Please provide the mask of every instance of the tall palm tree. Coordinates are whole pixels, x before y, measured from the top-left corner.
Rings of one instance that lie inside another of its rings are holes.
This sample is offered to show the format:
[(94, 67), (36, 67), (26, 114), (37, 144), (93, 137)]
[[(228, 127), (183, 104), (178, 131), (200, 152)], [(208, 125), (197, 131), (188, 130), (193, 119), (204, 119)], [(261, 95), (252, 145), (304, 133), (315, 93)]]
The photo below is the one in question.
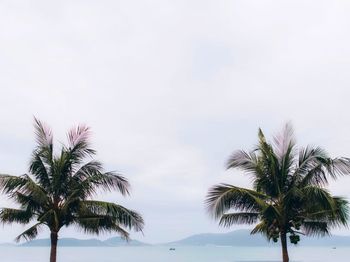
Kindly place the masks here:
[(91, 200), (100, 190), (117, 191), (123, 195), (129, 195), (129, 183), (124, 177), (113, 172), (105, 172), (100, 162), (92, 159), (96, 152), (90, 147), (89, 138), (89, 128), (82, 125), (68, 131), (68, 146), (63, 145), (58, 154), (54, 153), (52, 131), (44, 124), (35, 118), (36, 141), (37, 145), (32, 155), (29, 168), (29, 173), (21, 176), (0, 175), (0, 186), (3, 192), (20, 205), (20, 209), (3, 208), (0, 213), (0, 220), (5, 223), (11, 223), (15, 222), (25, 224), (36, 222), (16, 238), (17, 242), (23, 238), (27, 240), (34, 239), (42, 227), (47, 226), (50, 231), (51, 245), (50, 262), (56, 262), (58, 235), (60, 229), (64, 226), (74, 225), (82, 228), (84, 232), (98, 234), (104, 232), (116, 232), (127, 240), (129, 236), (128, 229), (133, 229), (140, 232), (144, 224), (142, 217), (136, 212), (115, 203)]
[(287, 237), (289, 236), (291, 243), (296, 244), (300, 241), (300, 234), (322, 236), (330, 234), (330, 227), (346, 225), (349, 213), (348, 203), (344, 198), (334, 196), (325, 188), (330, 178), (334, 179), (338, 176), (350, 173), (350, 161), (346, 158), (330, 158), (326, 152), (318, 147), (297, 148), (291, 125), (287, 124), (282, 132), (274, 138), (272, 143), (267, 142), (263, 133), (259, 128), (259, 141), (256, 148), (248, 152), (240, 150), (233, 153), (226, 164), (228, 169), (238, 169), (249, 175), (253, 183), (252, 190), (227, 184), (214, 185), (209, 191), (206, 200), (208, 210), (213, 217), (219, 220), (219, 225), (229, 227), (235, 224), (257, 224), (251, 233), (261, 233), (274, 242), (281, 240), (283, 261), (288, 262), (289, 258), (287, 248)]

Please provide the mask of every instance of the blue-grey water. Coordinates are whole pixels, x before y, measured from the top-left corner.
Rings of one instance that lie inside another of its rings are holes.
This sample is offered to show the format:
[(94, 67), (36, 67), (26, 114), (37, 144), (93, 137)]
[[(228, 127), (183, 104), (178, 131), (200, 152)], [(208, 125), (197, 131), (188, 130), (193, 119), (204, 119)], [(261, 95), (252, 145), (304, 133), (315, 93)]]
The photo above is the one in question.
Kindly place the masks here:
[[(169, 247), (161, 246), (149, 246), (145, 247), (60, 247), (58, 251), (58, 262), (142, 262), (223, 262), (272, 262), (280, 261), (280, 249), (273, 247), (269, 248), (251, 247), (217, 247), (213, 246), (201, 247), (176, 247), (176, 251), (170, 251)], [(350, 247), (341, 247), (334, 249), (331, 247), (298, 247), (290, 249), (290, 255), (291, 261), (318, 262), (345, 262), (350, 261)], [(48, 262), (49, 249), (45, 247), (0, 247), (0, 261), (7, 262)]]

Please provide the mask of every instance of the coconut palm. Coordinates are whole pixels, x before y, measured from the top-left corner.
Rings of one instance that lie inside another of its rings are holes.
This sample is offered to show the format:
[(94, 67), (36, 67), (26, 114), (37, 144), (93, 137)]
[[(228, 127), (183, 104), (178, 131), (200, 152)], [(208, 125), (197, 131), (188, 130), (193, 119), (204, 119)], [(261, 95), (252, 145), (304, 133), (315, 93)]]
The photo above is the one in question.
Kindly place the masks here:
[(311, 236), (322, 236), (330, 234), (330, 228), (337, 226), (347, 225), (348, 213), (348, 202), (342, 197), (333, 196), (325, 187), (328, 183), (330, 178), (334, 179), (340, 175), (344, 175), (350, 173), (350, 161), (346, 158), (330, 158), (324, 150), (318, 147), (297, 148), (291, 125), (287, 124), (282, 132), (274, 138), (272, 143), (267, 142), (263, 133), (260, 129), (258, 146), (253, 150), (248, 152), (240, 150), (233, 153), (227, 163), (227, 169), (239, 169), (252, 178), (253, 185), (252, 189), (243, 188), (227, 184), (214, 185), (209, 191), (206, 200), (208, 210), (213, 217), (219, 220), (219, 225), (229, 227), (235, 224), (256, 224), (251, 234), (261, 233), (274, 242), (281, 241), (283, 261), (288, 262), (289, 258), (287, 248), (287, 236), (292, 244), (297, 244), (300, 239), (300, 234)]
[(94, 200), (90, 199), (102, 190), (109, 191), (117, 191), (125, 196), (129, 194), (129, 183), (124, 177), (113, 172), (105, 172), (101, 163), (92, 158), (96, 152), (90, 147), (89, 138), (89, 128), (81, 125), (68, 132), (68, 146), (63, 145), (58, 154), (54, 153), (52, 131), (44, 124), (35, 118), (36, 141), (37, 145), (32, 155), (29, 168), (29, 173), (21, 176), (0, 175), (0, 186), (3, 192), (20, 205), (20, 209), (3, 208), (0, 213), (0, 219), (5, 223), (11, 223), (15, 222), (24, 224), (33, 223), (31, 227), (26, 230), (15, 239), (19, 241), (23, 238), (27, 240), (34, 239), (42, 228), (46, 226), (50, 231), (51, 247), (50, 262), (56, 262), (58, 234), (62, 227), (73, 225), (81, 228), (84, 232), (98, 234), (104, 232), (116, 232), (127, 240), (129, 236), (128, 229), (133, 229), (140, 232), (144, 224), (142, 217), (136, 212), (115, 203)]

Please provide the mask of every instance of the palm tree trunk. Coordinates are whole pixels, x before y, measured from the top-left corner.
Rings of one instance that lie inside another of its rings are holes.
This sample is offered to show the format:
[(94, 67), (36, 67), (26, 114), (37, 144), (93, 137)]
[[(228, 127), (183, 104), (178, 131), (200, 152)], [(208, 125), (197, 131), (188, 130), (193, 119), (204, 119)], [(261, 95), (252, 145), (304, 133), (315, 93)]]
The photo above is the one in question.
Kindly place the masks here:
[(57, 252), (58, 235), (58, 232), (52, 231), (51, 232), (50, 238), (51, 240), (51, 245), (50, 258), (50, 262), (56, 262)]
[(283, 232), (282, 231), (281, 236), (282, 252), (283, 262), (289, 262), (289, 257), (287, 247), (287, 234)]

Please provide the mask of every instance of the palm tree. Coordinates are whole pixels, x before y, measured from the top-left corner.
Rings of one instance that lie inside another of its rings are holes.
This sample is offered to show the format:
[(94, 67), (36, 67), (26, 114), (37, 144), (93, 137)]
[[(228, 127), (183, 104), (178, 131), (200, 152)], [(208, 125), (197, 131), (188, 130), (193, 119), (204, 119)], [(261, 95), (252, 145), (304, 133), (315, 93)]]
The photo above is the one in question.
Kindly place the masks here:
[[(63, 145), (58, 154), (54, 153), (52, 131), (44, 124), (35, 118), (36, 141), (37, 145), (32, 155), (29, 168), (29, 173), (21, 176), (0, 175), (0, 186), (3, 192), (20, 205), (20, 209), (3, 208), (0, 213), (0, 219), (5, 223), (11, 223), (15, 222), (25, 224), (36, 222), (16, 238), (17, 242), (23, 238), (27, 240), (35, 239), (40, 229), (45, 226), (49, 227), (51, 243), (50, 262), (56, 262), (58, 234), (62, 227), (73, 225), (80, 227), (84, 232), (98, 234), (104, 232), (116, 232), (127, 240), (129, 236), (128, 229), (133, 229), (137, 231), (142, 231), (144, 221), (138, 213), (115, 203), (91, 200), (100, 190), (111, 191), (117, 191), (125, 196), (129, 194), (129, 183), (124, 177), (113, 172), (105, 172), (100, 162), (92, 159), (96, 152), (90, 147), (89, 138), (90, 131), (88, 127), (82, 125), (68, 132), (68, 146)], [(89, 161), (85, 160), (90, 157)]]
[(274, 138), (273, 143), (267, 142), (263, 133), (259, 128), (259, 141), (257, 147), (253, 150), (248, 152), (240, 150), (233, 153), (226, 164), (228, 169), (237, 168), (252, 177), (253, 189), (248, 189), (226, 184), (215, 185), (209, 190), (206, 200), (208, 211), (214, 218), (219, 220), (219, 225), (229, 227), (235, 224), (257, 224), (251, 233), (260, 233), (266, 236), (268, 240), (281, 241), (283, 261), (288, 262), (289, 258), (287, 248), (287, 237), (289, 236), (291, 243), (296, 244), (300, 241), (300, 234), (311, 236), (322, 236), (330, 234), (330, 228), (337, 226), (346, 225), (349, 212), (348, 203), (344, 198), (333, 196), (325, 187), (328, 183), (330, 178), (334, 179), (339, 175), (344, 175), (350, 173), (350, 161), (346, 158), (330, 158), (326, 152), (318, 147), (297, 148), (293, 135), (292, 125), (287, 124), (282, 132)]

